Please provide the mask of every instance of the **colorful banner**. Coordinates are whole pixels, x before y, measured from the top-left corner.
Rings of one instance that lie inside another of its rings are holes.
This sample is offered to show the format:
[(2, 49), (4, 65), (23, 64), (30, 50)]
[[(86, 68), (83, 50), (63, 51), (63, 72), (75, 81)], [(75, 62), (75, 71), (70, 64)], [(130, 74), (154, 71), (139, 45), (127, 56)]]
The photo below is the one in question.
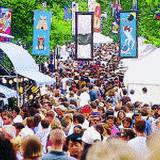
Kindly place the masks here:
[(114, 16), (114, 22), (112, 24), (112, 32), (118, 34), (119, 30), (120, 20), (120, 12), (122, 9), (120, 2), (120, 0), (115, 0), (117, 1), (111, 2), (112, 14), (113, 18)]
[(132, 12), (121, 12), (120, 15), (120, 46), (120, 57), (123, 58), (136, 58), (138, 55), (138, 50), (137, 33), (137, 16), (136, 12), (130, 11)]
[(66, 6), (64, 6), (64, 20), (71, 20), (72, 19), (72, 15), (71, 8), (70, 8)]
[(94, 32), (100, 32), (101, 30), (101, 7), (99, 3), (96, 3), (95, 7), (94, 16)]
[(76, 45), (75, 50), (76, 60), (92, 60), (93, 58), (93, 21), (94, 13), (90, 12), (76, 12), (76, 25), (75, 42)]
[(90, 12), (94, 12), (95, 10), (96, 0), (88, 0), (88, 11)]
[[(12, 12), (11, 14), (11, 9), (5, 8), (0, 8), (0, 32), (1, 34), (5, 34), (10, 35), (11, 33), (11, 18)], [(9, 41), (9, 38), (1, 36), (0, 37), (0, 41), (2, 42)]]
[(39, 10), (35, 10), (34, 13), (34, 30), (33, 43), (33, 47), (32, 54), (37, 55), (49, 55), (50, 53), (50, 33), (51, 23), (51, 19), (52, 15), (51, 12)]
[(72, 34), (75, 35), (75, 13), (78, 12), (78, 3), (72, 2)]
[(132, 10), (134, 11), (138, 11), (138, 0), (132, 0)]

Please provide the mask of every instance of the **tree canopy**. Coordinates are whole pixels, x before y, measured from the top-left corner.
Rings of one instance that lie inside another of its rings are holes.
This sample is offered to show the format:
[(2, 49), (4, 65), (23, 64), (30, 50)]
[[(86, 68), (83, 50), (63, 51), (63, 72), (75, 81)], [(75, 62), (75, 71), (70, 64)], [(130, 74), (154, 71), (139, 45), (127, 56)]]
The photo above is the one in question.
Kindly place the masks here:
[[(42, 8), (42, 4), (45, 0), (0, 0), (0, 6), (6, 7), (12, 9), (12, 35), (15, 36), (15, 41), (20, 41), (27, 46), (27, 50), (31, 51), (32, 44), (33, 30), (33, 10), (40, 9)], [(138, 35), (146, 38), (148, 43), (151, 43), (159, 47), (160, 47), (160, 21), (155, 19), (155, 13), (156, 11), (160, 13), (160, 7), (159, 0), (140, 0), (138, 6), (139, 10), (138, 19)], [(53, 16), (52, 20), (51, 35), (51, 49), (57, 45), (61, 45), (66, 43), (72, 41), (71, 26), (71, 21), (65, 21), (63, 17), (65, 16), (63, 11), (64, 5), (70, 6), (72, 0), (46, 0), (47, 4), (46, 10), (52, 11)], [(103, 19), (102, 33), (111, 36), (117, 42), (119, 37), (111, 32), (111, 26), (113, 19), (111, 16), (110, 0), (96, 0), (101, 4), (102, 12), (107, 12), (107, 19)], [(132, 4), (132, 0), (121, 0), (122, 10), (131, 10)], [(79, 11), (87, 11), (87, 0), (74, 0), (79, 3)]]

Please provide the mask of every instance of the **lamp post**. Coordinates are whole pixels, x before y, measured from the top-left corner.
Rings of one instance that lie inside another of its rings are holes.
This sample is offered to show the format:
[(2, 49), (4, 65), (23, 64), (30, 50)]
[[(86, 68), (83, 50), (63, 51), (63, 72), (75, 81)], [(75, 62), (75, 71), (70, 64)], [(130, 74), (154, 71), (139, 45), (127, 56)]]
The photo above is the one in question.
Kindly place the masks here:
[(57, 70), (58, 72), (58, 68), (60, 56), (60, 46), (57, 45), (55, 48), (54, 56), (55, 62), (55, 67)]

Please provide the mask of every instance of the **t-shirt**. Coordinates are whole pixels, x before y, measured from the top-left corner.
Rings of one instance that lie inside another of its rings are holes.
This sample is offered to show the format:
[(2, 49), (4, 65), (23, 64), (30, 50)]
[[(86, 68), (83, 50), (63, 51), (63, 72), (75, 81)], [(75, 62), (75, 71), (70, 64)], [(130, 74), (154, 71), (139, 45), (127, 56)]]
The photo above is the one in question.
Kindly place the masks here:
[(89, 101), (90, 101), (90, 97), (88, 93), (86, 92), (84, 92), (80, 94), (79, 99), (80, 103), (80, 107), (82, 107), (86, 105), (88, 105)]
[(62, 152), (55, 151), (51, 151), (49, 152), (42, 157), (42, 160), (77, 160), (75, 158), (68, 155), (66, 154), (68, 153), (66, 153), (62, 151)]
[(13, 120), (14, 123), (22, 123), (23, 121), (22, 116), (21, 115), (17, 115)]
[(128, 145), (134, 150), (138, 157), (138, 159), (145, 159), (145, 155), (146, 156), (146, 158), (149, 153), (149, 149), (146, 142), (146, 137), (141, 136), (137, 136), (137, 137), (132, 139), (128, 141)]

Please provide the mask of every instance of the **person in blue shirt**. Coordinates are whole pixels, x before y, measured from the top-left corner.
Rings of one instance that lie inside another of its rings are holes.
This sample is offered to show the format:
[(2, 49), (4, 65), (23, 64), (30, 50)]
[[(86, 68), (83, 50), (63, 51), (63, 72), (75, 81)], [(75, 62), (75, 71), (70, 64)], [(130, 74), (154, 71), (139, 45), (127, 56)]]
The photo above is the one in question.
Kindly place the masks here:
[(65, 140), (65, 132), (64, 134), (63, 130), (59, 129), (56, 129), (51, 131), (49, 140), (51, 141), (51, 147), (50, 145), (47, 149), (50, 151), (42, 157), (42, 160), (76, 160), (75, 158), (70, 156), (65, 152), (63, 151), (63, 147)]
[(93, 85), (90, 85), (89, 87), (89, 91), (90, 99), (91, 101), (95, 101), (97, 98), (97, 91), (95, 90), (94, 89)]

